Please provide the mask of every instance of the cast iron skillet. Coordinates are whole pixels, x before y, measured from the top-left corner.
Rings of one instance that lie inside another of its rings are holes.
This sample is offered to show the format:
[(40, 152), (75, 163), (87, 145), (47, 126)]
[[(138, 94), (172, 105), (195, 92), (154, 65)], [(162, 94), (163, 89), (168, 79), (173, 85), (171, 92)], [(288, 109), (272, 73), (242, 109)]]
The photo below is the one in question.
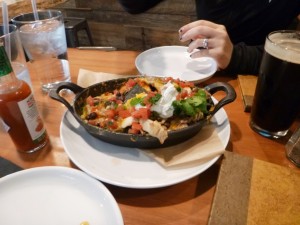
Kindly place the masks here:
[[(206, 118), (186, 128), (175, 131), (168, 131), (168, 137), (162, 145), (157, 138), (150, 136), (119, 133), (110, 131), (85, 123), (80, 117), (83, 106), (85, 103), (85, 99), (89, 96), (97, 96), (107, 91), (111, 91), (119, 87), (130, 78), (125, 78), (115, 79), (95, 84), (86, 88), (83, 88), (73, 83), (65, 82), (60, 83), (56, 88), (51, 90), (49, 94), (50, 97), (64, 104), (80, 124), (92, 135), (101, 140), (112, 144), (129, 147), (144, 148), (155, 148), (164, 147), (180, 143), (196, 135), (201, 129), (217, 111), (225, 105), (235, 100), (236, 96), (235, 90), (229, 84), (222, 82), (217, 82), (204, 87), (211, 95), (218, 91), (223, 91), (226, 93), (225, 97), (218, 102), (213, 108), (213, 109)], [(69, 104), (67, 100), (60, 96), (59, 92), (64, 89), (71, 90), (75, 95), (73, 105)]]

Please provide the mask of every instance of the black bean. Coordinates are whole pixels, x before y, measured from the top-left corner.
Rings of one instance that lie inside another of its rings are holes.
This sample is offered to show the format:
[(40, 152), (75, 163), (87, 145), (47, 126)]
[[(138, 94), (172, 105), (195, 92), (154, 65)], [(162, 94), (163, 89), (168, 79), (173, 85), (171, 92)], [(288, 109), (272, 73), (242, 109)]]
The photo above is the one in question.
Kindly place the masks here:
[(118, 100), (124, 101), (124, 95), (123, 95), (119, 92), (117, 92), (116, 97), (117, 101)]
[(89, 115), (87, 115), (86, 119), (88, 120), (92, 120), (97, 118), (97, 113), (95, 112), (90, 113)]

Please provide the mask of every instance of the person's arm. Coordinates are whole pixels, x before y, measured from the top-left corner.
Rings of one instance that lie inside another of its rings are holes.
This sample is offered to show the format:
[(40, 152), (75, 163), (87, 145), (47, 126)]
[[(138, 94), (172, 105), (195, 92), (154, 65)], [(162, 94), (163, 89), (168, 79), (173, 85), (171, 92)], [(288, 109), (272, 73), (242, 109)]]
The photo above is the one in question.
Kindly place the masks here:
[(161, 0), (125, 0), (118, 0), (120, 4), (121, 4), (125, 11), (126, 11), (131, 14), (137, 14), (142, 13), (153, 7), (162, 1), (164, 0)]
[(248, 46), (243, 43), (241, 43), (234, 45), (234, 46), (230, 62), (228, 66), (223, 70), (225, 73), (232, 74), (251, 74), (256, 75), (259, 73), (259, 69), (263, 54), (263, 49), (264, 51), (263, 45), (257, 46)]
[[(218, 65), (218, 68), (225, 73), (234, 75), (239, 74), (258, 74), (261, 60), (263, 53), (263, 46), (248, 46), (243, 43), (239, 43), (235, 45), (233, 45), (229, 37), (225, 27), (222, 25), (213, 23), (209, 21), (199, 20), (188, 24), (180, 28), (179, 33), (179, 37), (182, 42), (190, 41), (189, 43), (188, 50), (191, 54), (191, 58), (196, 58), (205, 56), (209, 56), (215, 59)], [(202, 49), (199, 51), (193, 51), (198, 48)], [(205, 42), (206, 46), (203, 46)]]

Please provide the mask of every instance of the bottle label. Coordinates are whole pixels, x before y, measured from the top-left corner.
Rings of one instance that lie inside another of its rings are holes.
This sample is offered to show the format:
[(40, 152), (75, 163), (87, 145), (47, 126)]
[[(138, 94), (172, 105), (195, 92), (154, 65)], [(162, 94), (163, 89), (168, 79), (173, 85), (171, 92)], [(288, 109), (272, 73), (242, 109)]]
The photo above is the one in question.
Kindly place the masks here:
[(5, 123), (1, 117), (0, 118), (0, 124), (2, 128), (5, 132), (8, 132), (10, 129), (10, 127)]
[(45, 128), (43, 124), (43, 122), (39, 115), (35, 100), (32, 94), (31, 93), (28, 97), (18, 103), (18, 105), (22, 114), (32, 139), (35, 143), (37, 143), (44, 137), (45, 133)]
[(8, 58), (4, 47), (2, 43), (0, 43), (0, 77), (5, 76), (13, 71)]

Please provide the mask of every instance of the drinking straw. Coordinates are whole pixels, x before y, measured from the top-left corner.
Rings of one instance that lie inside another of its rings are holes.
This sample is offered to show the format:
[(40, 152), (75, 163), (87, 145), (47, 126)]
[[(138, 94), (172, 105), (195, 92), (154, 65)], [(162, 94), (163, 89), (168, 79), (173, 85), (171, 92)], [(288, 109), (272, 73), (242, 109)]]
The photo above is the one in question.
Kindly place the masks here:
[(33, 11), (34, 17), (35, 20), (39, 20), (37, 9), (37, 7), (36, 0), (31, 0), (32, 7)]
[(5, 36), (5, 47), (7, 55), (10, 61), (11, 61), (11, 50), (10, 39), (9, 30), (8, 13), (7, 5), (5, 1), (3, 1), (2, 4), (2, 8), (3, 24), (3, 33)]

